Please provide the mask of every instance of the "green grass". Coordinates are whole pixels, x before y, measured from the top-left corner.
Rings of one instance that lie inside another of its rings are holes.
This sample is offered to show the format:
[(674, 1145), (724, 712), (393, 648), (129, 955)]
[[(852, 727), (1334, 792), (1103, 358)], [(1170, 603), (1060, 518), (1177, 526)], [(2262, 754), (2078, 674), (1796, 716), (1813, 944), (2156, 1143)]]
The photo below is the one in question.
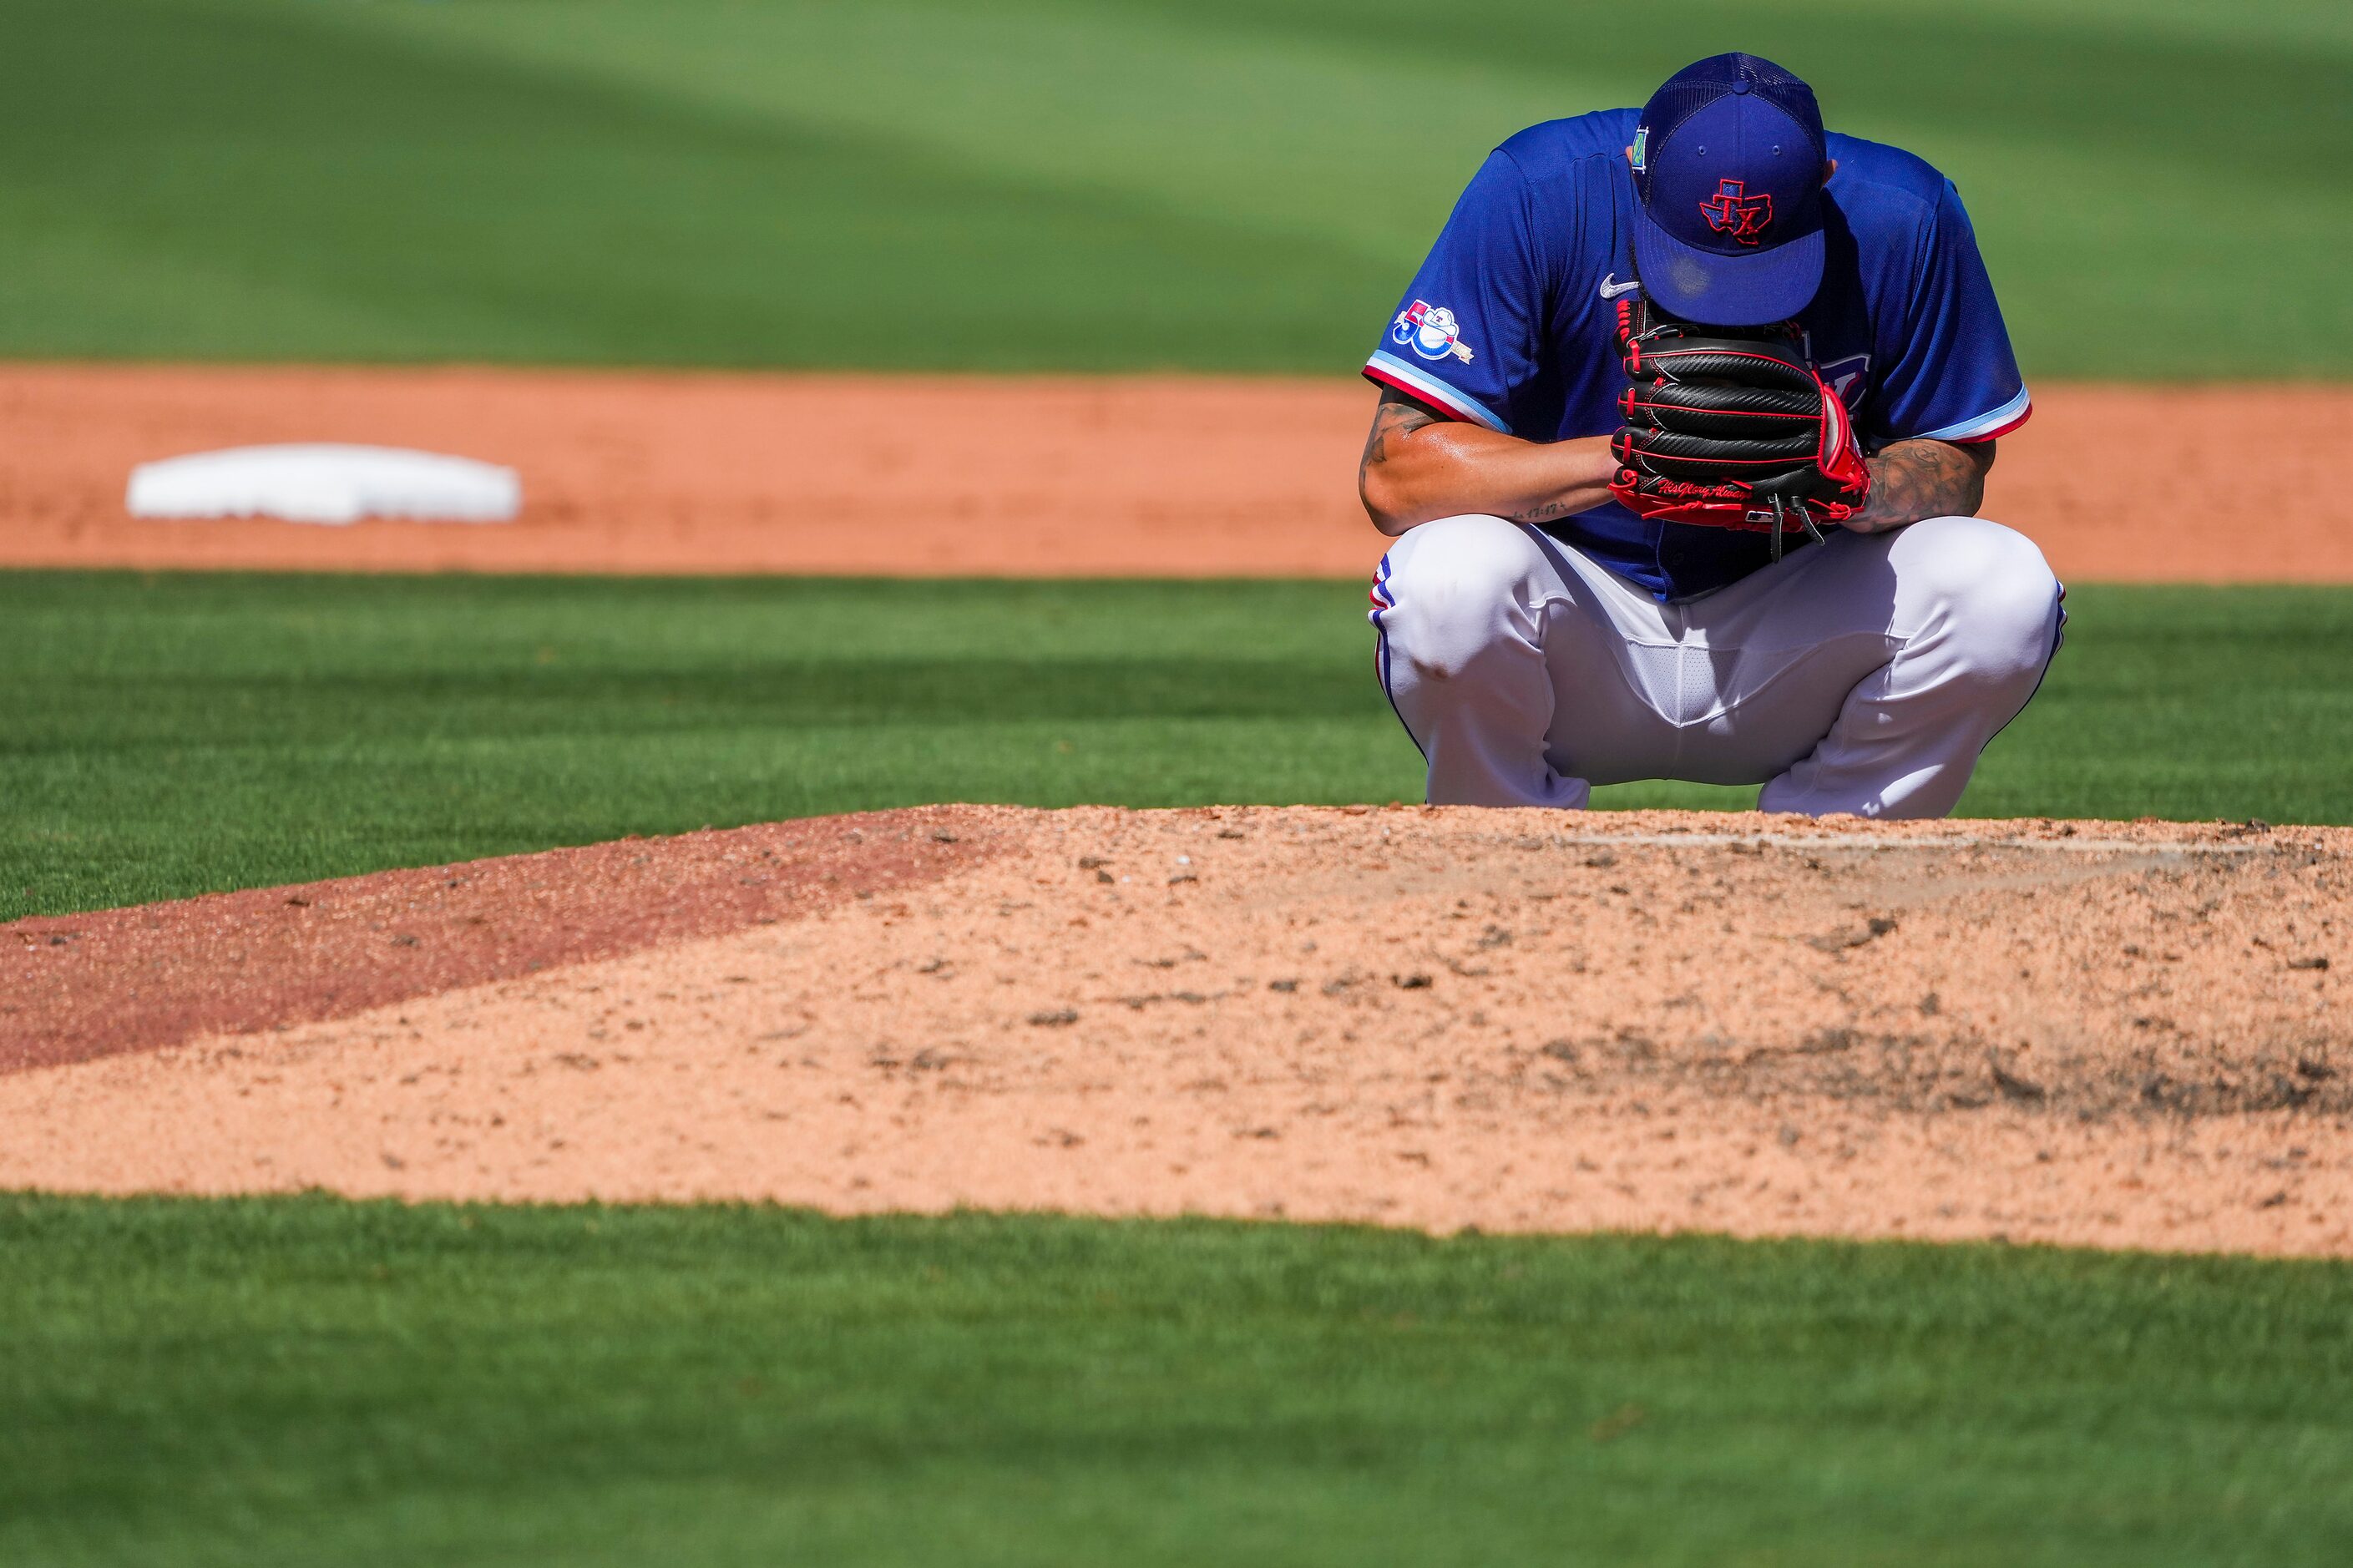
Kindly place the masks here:
[[(327, 577), (0, 573), (0, 918), (712, 826), (948, 799), (1055, 805), (1344, 802), (1419, 798), (1419, 763), (1374, 683), (1361, 590), (1352, 584)], [(2036, 702), (1990, 749), (1962, 809), (1977, 816), (2048, 815), (2353, 822), (2353, 591), (2092, 587), (2073, 593), (2070, 643)], [(1603, 805), (1748, 805), (1755, 792), (1652, 784), (1597, 792)]]
[(1329, 584), (183, 576), (153, 578), (32, 574), (0, 578), (0, 917), (712, 825), (944, 800), (1169, 805), (1223, 799), (1335, 802), (1415, 795), (1419, 763), (1375, 684), (1361, 588)]
[(1692, 0), (1666, 25), (1599, 0), (1506, 0), (1446, 15), (1399, 0), (11, 0), (8, 92), (0, 95), (0, 355), (280, 357), (1020, 369), (1161, 367), (1346, 372), (1359, 362), (1463, 181), (1489, 145), (1534, 121), (1632, 101), (1689, 58), (1734, 46), (1774, 55), (1816, 80), (1834, 126), (1911, 146), (1954, 174), (1969, 200), (2031, 375), (2344, 374), (2353, 371), (2353, 297), (2340, 284), (2353, 225), (2342, 173), (2353, 161), (2353, 12), (2337, 0), (1915, 5), (1896, 0)]
[(311, 1199), (208, 1203), (10, 1198), (0, 1213), (0, 1560), (25, 1568), (73, 1564), (912, 1563), (1658, 1564), (2324, 1564), (2353, 1555), (2353, 1266), (2021, 1249), (1641, 1238), (1516, 1239), (1211, 1223), (1136, 1224), (975, 1215), (833, 1222), (776, 1209), (406, 1208)]

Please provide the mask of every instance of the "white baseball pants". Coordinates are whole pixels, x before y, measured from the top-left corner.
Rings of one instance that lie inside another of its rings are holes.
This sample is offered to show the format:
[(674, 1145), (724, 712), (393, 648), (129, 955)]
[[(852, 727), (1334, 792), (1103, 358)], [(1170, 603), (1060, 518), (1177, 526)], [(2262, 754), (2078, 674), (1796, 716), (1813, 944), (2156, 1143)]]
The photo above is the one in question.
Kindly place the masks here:
[(1876, 536), (1841, 530), (1717, 592), (1668, 605), (1542, 531), (1490, 516), (1467, 514), (1419, 525), (1398, 539), (1382, 562), (1372, 591), (1379, 675), (1398, 715), (1425, 756), (1431, 803), (1584, 808), (1591, 785), (1649, 778), (1761, 786), (1761, 810), (1895, 818), (1941, 816), (1955, 807), (1984, 747), (2031, 698), (2061, 641), (2063, 592), (2036, 546), (2020, 533), (1983, 519), (1943, 516)]

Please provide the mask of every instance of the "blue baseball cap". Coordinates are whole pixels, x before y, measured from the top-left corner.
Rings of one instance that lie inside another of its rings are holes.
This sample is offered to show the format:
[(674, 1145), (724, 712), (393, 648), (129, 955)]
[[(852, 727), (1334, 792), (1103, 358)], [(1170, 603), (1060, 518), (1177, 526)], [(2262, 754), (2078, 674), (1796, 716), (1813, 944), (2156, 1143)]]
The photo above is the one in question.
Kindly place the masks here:
[(1820, 286), (1823, 268), (1822, 194), (1825, 139), (1816, 98), (1808, 84), (1768, 60), (1743, 52), (1705, 58), (1678, 72), (1658, 89), (1642, 110), (1630, 158), (1640, 205), (1634, 229), (1634, 258), (1644, 291), (1656, 305), (1690, 321), (1723, 326), (1757, 325), (1792, 318), (1809, 303)]

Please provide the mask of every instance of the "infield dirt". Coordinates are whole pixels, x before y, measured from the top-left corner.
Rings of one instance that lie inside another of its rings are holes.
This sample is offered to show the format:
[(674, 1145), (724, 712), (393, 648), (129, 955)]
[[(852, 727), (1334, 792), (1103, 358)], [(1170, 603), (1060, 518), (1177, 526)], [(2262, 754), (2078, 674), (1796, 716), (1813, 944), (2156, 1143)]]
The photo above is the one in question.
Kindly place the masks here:
[[(533, 1199), (774, 1199), (841, 1212), (979, 1205), (1126, 1215), (1187, 1212), (1514, 1230), (1627, 1228), (1944, 1237), (2353, 1257), (2353, 1038), (2338, 998), (2353, 917), (2353, 830), (2040, 822), (1896, 825), (1668, 813), (1564, 818), (1457, 808), (1029, 811), (950, 806), (613, 846), (6, 926), (15, 1070), (0, 1074), (0, 1187), (218, 1193), (323, 1187), (353, 1194)], [(208, 988), (245, 999), (232, 1014), (197, 1005)]]
[[(1369, 572), (1382, 547), (1356, 504), (1352, 482), (1374, 395), (1361, 381), (1176, 376), (976, 377), (22, 364), (0, 367), (0, 409), (13, 437), (0, 455), (0, 566), (995, 575), (1354, 576)], [(2284, 384), (2176, 388), (2067, 384), (2038, 386), (2035, 418), (2003, 442), (1984, 511), (2033, 536), (2063, 577), (2084, 580), (2353, 582), (2353, 502), (2333, 477), (2353, 438), (2353, 388)], [(514, 465), (524, 479), (525, 512), (517, 525), (473, 527), (375, 521), (339, 530), (259, 521), (184, 522), (130, 519), (122, 499), (135, 463), (235, 444), (318, 439), (420, 447)], [(2263, 486), (2249, 486), (2221, 432), (2263, 431)]]
[[(1892, 826), (1710, 816), (1240, 809), (1163, 813), (944, 807), (602, 847), (0, 926), (0, 1187), (532, 1198), (769, 1198), (839, 1211), (983, 1206), (1357, 1219), (1441, 1228), (1685, 1228), (2353, 1255), (2353, 1042), (2338, 1000), (2353, 917), (2353, 833), (2339, 829), (1990, 823)], [(20, 366), (0, 369), (0, 403), (18, 437), (0, 458), (0, 565), (1215, 576), (1355, 574), (1379, 553), (1347, 487), (1372, 395), (1348, 381), (785, 377), (519, 372)], [(2275, 508), (2225, 473), (2207, 434), (2229, 417), (2265, 427), (2270, 470), (2300, 495), (2353, 437), (2353, 391), (2307, 388), (2162, 389), (2043, 388), (2036, 422), (2005, 443), (1986, 510), (2034, 535), (2063, 575), (2125, 580), (2353, 581), (2353, 517), (2341, 502)], [(132, 464), (223, 444), (319, 438), (415, 445), (516, 464), (529, 500), (512, 527), (135, 521), (121, 504)]]

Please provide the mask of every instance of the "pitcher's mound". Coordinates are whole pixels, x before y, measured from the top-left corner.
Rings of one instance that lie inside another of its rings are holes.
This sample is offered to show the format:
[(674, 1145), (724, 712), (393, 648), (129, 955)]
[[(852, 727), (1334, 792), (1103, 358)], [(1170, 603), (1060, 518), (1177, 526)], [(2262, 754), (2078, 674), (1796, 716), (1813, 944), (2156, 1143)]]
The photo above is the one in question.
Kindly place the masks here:
[[(324, 1186), (346, 1193), (512, 1198), (768, 1198), (839, 1211), (980, 1205), (1130, 1214), (1198, 1212), (1513, 1229), (1625, 1227), (2050, 1239), (2110, 1245), (2353, 1255), (2353, 1039), (2339, 1002), (2353, 912), (2353, 831), (2055, 823), (1845, 824), (1718, 815), (1292, 809), (1037, 812), (964, 806), (705, 835), (504, 861), (13, 927), (23, 963), (52, 963), (35, 1011), (115, 984), (132, 1020), (138, 975), (167, 973), (166, 950), (273, 953), (275, 1022), (235, 1010), (175, 1014), (247, 1028), (0, 1076), (0, 1186), (219, 1192)], [(369, 965), (375, 951), (413, 978), (342, 1005), (295, 971)], [(624, 900), (660, 889), (661, 919), (633, 924)], [(565, 950), (561, 909), (595, 939)], [(529, 920), (533, 941), (501, 942), (501, 922)]]

